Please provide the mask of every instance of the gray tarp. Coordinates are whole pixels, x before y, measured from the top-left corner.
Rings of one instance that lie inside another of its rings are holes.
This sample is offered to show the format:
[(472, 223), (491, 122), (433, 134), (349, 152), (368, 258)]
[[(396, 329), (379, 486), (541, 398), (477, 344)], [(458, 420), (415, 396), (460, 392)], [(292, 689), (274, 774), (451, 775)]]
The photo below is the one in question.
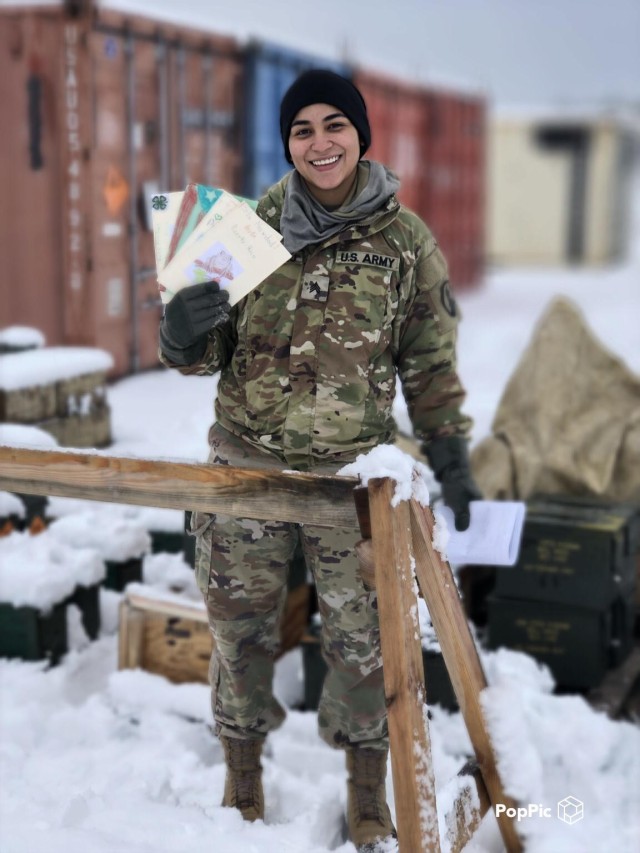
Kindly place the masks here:
[(567, 299), (556, 298), (535, 327), (531, 341), (506, 387), (492, 425), (492, 435), (480, 443), (472, 452), (472, 465), (475, 477), (486, 498), (509, 498), (524, 499), (537, 492), (599, 496), (610, 500), (629, 500), (640, 503), (640, 379), (602, 345), (589, 329), (577, 307)]

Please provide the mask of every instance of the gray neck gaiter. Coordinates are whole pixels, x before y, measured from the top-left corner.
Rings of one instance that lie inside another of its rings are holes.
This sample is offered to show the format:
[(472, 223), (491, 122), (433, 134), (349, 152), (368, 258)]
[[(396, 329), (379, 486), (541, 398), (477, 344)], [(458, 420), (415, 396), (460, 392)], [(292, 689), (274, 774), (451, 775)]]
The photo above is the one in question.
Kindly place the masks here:
[(359, 174), (357, 179), (358, 187), (364, 187), (359, 191), (340, 208), (333, 210), (326, 210), (311, 194), (297, 171), (292, 172), (286, 187), (280, 226), (285, 248), (294, 255), (306, 246), (321, 242), (337, 233), (350, 223), (359, 221), (382, 206), (399, 187), (400, 183), (396, 175), (380, 163), (373, 161), (361, 161), (358, 165), (358, 170), (366, 170), (366, 174)]

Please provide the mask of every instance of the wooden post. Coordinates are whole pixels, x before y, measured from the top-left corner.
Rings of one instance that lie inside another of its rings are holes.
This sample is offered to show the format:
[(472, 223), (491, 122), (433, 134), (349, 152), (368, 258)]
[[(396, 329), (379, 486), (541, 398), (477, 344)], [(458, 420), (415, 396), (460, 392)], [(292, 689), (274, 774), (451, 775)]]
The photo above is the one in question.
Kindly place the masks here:
[(398, 835), (400, 853), (438, 853), (440, 849), (430, 739), (426, 714), (426, 702), (416, 594), (414, 590), (412, 561), (413, 557), (410, 549), (411, 529), (408, 503), (404, 500), (395, 509), (391, 506), (395, 485), (389, 478), (372, 480), (369, 484), (369, 496), (383, 664)]
[[(410, 502), (411, 526), (418, 584), (426, 601), (447, 669), (470, 737), (489, 797), (493, 804), (502, 803), (510, 808), (516, 805), (505, 793), (497, 770), (495, 755), (485, 723), (480, 700), (480, 693), (488, 685), (467, 621), (450, 566), (433, 546), (433, 515), (430, 508), (421, 506), (413, 498)], [(522, 848), (512, 820), (503, 813), (497, 820), (508, 853), (518, 853)]]

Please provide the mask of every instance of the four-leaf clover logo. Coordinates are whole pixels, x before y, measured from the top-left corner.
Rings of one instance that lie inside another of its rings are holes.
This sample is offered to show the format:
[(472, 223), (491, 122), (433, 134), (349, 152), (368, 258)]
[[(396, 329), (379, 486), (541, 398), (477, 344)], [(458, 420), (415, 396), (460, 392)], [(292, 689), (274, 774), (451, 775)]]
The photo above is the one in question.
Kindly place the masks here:
[(168, 201), (165, 195), (155, 195), (152, 199), (152, 205), (154, 210), (163, 210), (167, 207)]

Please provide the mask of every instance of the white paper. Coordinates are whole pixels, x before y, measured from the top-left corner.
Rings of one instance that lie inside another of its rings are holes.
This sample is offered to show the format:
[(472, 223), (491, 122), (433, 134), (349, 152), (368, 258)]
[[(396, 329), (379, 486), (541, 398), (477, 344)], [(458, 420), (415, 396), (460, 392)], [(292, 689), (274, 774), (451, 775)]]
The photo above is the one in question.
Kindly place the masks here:
[(470, 525), (466, 531), (456, 531), (453, 512), (443, 504), (436, 509), (436, 514), (441, 516), (446, 524), (449, 536), (446, 545), (446, 553), (448, 561), (455, 564), (467, 564), (513, 566), (517, 562), (527, 506), (523, 502), (493, 501), (472, 501), (470, 505)]

